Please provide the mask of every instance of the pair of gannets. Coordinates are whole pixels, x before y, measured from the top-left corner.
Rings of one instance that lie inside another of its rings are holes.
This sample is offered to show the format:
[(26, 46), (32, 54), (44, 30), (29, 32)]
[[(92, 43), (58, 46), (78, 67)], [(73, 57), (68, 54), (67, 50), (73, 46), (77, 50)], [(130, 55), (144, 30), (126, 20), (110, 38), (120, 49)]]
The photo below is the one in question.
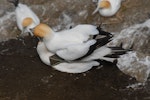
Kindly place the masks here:
[(7, 0), (10, 2), (14, 4), (16, 8), (15, 11), (17, 24), (18, 28), (23, 32), (20, 34), (28, 33), (28, 32), (32, 35), (34, 34), (29, 30), (32, 29), (40, 23), (40, 21), (38, 17), (27, 5), (19, 3), (19, 0)]
[[(22, 34), (25, 33), (29, 32), (32, 36), (33, 35), (31, 31), (29, 30), (31, 29), (38, 25), (40, 22), (39, 18), (38, 17), (27, 5), (19, 3), (19, 0), (7, 0), (10, 2), (14, 4), (16, 8), (15, 12), (16, 12), (17, 25), (20, 30), (22, 31)], [(112, 16), (119, 10), (119, 9), (121, 5), (121, 2), (124, 0), (99, 0), (97, 6), (97, 7), (93, 13), (94, 15), (98, 10), (99, 12), (102, 16), (107, 16), (105, 17)]]
[(37, 51), (42, 62), (46, 64), (47, 65), (51, 66), (55, 69), (62, 72), (73, 73), (81, 73), (86, 71), (90, 69), (94, 66), (99, 66), (99, 63), (96, 61), (88, 61), (84, 62), (86, 61), (74, 62), (70, 63), (66, 62), (62, 62), (58, 64), (54, 65), (51, 64), (50, 59), (54, 54), (52, 52), (48, 51), (48, 50), (45, 45), (44, 42), (40, 41), (39, 40), (37, 47)]
[(93, 13), (94, 14), (99, 11), (100, 15), (101, 15), (105, 17), (109, 17), (115, 15), (121, 6), (121, 2), (124, 0), (98, 0), (97, 7)]
[[(54, 68), (62, 72), (73, 73), (81, 73), (86, 71), (90, 69), (94, 66), (98, 66), (101, 65), (101, 61), (115, 62), (119, 55), (125, 54), (127, 50), (122, 49), (124, 48), (118, 47), (107, 47), (106, 44), (111, 41), (112, 37), (113, 36), (109, 33), (101, 30), (100, 28), (93, 25), (85, 24), (81, 25), (77, 25), (77, 26), (71, 29), (65, 30), (58, 32), (53, 31), (48, 25), (40, 23), (40, 24), (35, 27), (33, 31), (34, 35), (43, 39), (43, 40), (38, 43), (37, 47), (37, 51), (42, 62), (53, 67)], [(58, 63), (59, 64), (53, 65), (51, 63), (51, 57), (55, 55), (56, 55), (62, 59), (64, 59)], [(105, 36), (103, 37), (96, 39), (101, 35)], [(94, 36), (91, 39), (90, 36)]]

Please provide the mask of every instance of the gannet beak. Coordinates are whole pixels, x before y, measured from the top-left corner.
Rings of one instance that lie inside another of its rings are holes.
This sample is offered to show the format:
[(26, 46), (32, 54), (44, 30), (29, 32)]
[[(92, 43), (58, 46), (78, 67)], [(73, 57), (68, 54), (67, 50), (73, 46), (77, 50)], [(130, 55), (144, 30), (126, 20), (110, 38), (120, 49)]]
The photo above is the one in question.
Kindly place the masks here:
[(35, 35), (33, 33), (34, 29), (28, 29), (29, 32), (31, 36)]
[(43, 42), (43, 38), (37, 37), (39, 41)]
[(20, 36), (24, 36), (24, 34), (26, 30), (25, 26), (22, 30), (21, 34), (20, 35)]
[(98, 12), (98, 10), (101, 8), (97, 7), (92, 14), (93, 15)]
[[(33, 35), (34, 31), (34, 28), (28, 30), (33, 34), (31, 34), (33, 37), (34, 33)], [(43, 42), (43, 38), (37, 37), (39, 41)]]
[(20, 36), (24, 36), (28, 33), (29, 36), (33, 36), (33, 31), (32, 33), (31, 29), (29, 29), (25, 27), (22, 29), (22, 31), (20, 35)]
[(31, 30), (29, 31), (33, 33), (34, 32), (34, 28), (28, 30)]

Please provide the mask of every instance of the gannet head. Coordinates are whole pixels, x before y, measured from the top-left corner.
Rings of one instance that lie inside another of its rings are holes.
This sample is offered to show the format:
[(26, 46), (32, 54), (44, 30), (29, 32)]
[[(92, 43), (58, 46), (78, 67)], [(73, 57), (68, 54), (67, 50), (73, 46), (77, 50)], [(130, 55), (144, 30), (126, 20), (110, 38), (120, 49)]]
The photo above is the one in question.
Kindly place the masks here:
[(48, 25), (41, 23), (40, 24), (36, 26), (33, 30), (33, 32), (35, 36), (43, 38), (49, 36), (47, 35), (51, 35), (53, 31), (52, 30)]
[(30, 32), (30, 33), (31, 35), (33, 35), (32, 32), (31, 33), (30, 31), (29, 28), (29, 26), (33, 23), (33, 19), (29, 17), (28, 17), (24, 19), (23, 18), (22, 25), (23, 29), (22, 27), (22, 33), (21, 34), (25, 33), (25, 32)]
[(23, 28), (24, 27), (27, 27), (33, 23), (33, 19), (29, 17), (28, 17), (24, 19), (22, 23)]
[(111, 3), (107, 0), (102, 0), (98, 5), (97, 7), (92, 14), (94, 14), (100, 10), (101, 9), (107, 9), (111, 7)]
[(99, 6), (100, 9), (105, 9), (106, 7), (106, 9), (111, 7), (111, 3), (107, 0), (104, 0), (100, 2), (98, 6)]

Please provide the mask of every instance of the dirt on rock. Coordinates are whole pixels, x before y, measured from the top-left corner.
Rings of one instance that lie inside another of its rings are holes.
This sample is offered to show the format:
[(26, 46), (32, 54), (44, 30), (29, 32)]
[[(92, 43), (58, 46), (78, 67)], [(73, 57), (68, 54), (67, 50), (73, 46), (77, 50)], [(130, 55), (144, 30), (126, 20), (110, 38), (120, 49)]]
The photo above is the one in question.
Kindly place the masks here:
[(127, 88), (127, 86), (136, 83), (135, 79), (122, 73), (115, 65), (110, 64), (106, 64), (101, 68), (93, 68), (85, 73), (79, 74), (73, 74), (63, 73), (55, 70), (51, 67), (46, 65), (41, 62), (36, 51), (37, 39), (33, 37), (27, 37), (23, 38), (19, 38), (10, 40), (6, 42), (2, 42), (0, 45), (0, 100), (101, 100), (99, 99), (106, 100), (143, 100), (149, 96), (149, 91), (148, 87), (142, 86), (135, 90), (131, 88)]

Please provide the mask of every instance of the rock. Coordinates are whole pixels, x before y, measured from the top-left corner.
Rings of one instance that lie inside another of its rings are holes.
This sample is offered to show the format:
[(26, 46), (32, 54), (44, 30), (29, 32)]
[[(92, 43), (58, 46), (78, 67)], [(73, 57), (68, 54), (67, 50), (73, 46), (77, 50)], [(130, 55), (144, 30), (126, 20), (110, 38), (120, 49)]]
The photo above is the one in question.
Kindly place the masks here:
[(110, 43), (109, 44), (109, 45), (114, 46), (120, 45), (122, 43), (124, 48), (128, 49), (132, 47), (133, 51), (120, 57), (118, 60), (118, 64), (117, 64), (119, 69), (123, 72), (132, 76), (133, 77), (135, 77), (138, 81), (143, 82), (145, 82), (147, 79), (149, 75), (150, 71), (150, 19), (145, 22), (144, 23), (135, 25), (130, 27), (123, 30), (119, 33), (116, 33), (115, 36), (114, 40)]
[(131, 52), (125, 55), (121, 56), (122, 57), (118, 59), (118, 63), (117, 65), (120, 70), (126, 74), (130, 75), (131, 76), (136, 78), (138, 80), (136, 81), (142, 82), (146, 82), (148, 77), (149, 77), (150, 69), (150, 56), (143, 56), (143, 54), (141, 53), (135, 52)]
[(15, 18), (15, 13), (13, 12), (7, 12), (6, 14), (1, 17), (0, 18), (0, 33), (1, 31), (0, 36), (0, 41), (2, 41), (7, 40), (11, 38), (15, 38), (17, 35), (18, 31), (16, 26), (13, 25), (16, 25)]
[[(87, 23), (95, 25), (99, 25), (101, 23), (105, 23), (109, 22), (111, 18), (106, 18), (99, 15), (101, 14), (98, 13), (94, 15), (92, 15), (92, 13), (95, 9), (96, 7), (96, 3), (94, 3), (98, 0), (88, 0), (84, 1), (80, 0), (79, 1), (75, 0), (38, 0), (34, 1), (28, 0), (19, 0), (19, 2), (25, 4), (31, 8), (39, 17), (41, 21), (41, 22), (45, 23), (49, 25), (57, 31), (69, 28), (70, 26), (72, 27), (79, 24), (83, 24)], [(124, 28), (129, 26), (130, 25), (145, 21), (149, 16), (148, 17), (150, 6), (150, 1), (140, 1), (140, 6), (133, 6), (134, 2), (137, 2), (137, 0), (131, 0), (129, 4), (130, 8), (125, 7), (123, 2), (122, 6), (119, 12), (117, 12), (124, 16), (123, 19), (124, 19), (123, 22), (112, 24), (102, 25), (102, 27), (111, 32), (112, 31), (119, 31)], [(2, 38), (4, 39), (0, 38), (0, 41), (4, 40), (8, 38), (15, 37), (21, 32), (15, 27), (17, 27), (14, 19), (15, 19), (15, 15), (8, 20), (13, 20), (9, 22), (10, 26), (4, 26), (8, 24), (2, 23), (0, 24), (4, 27), (7, 27), (7, 31), (5, 28), (4, 30), (6, 31), (2, 33), (1, 31), (0, 36), (0, 37), (4, 37)], [(14, 13), (15, 9), (14, 5), (10, 3), (6, 0), (1, 0), (0, 7), (1, 8), (0, 13), (0, 19), (7, 16), (8, 12), (13, 13)], [(114, 19), (117, 16), (113, 16)], [(5, 37), (4, 35), (5, 33)]]
[(2, 17), (5, 13), (5, 11), (1, 9), (0, 10), (0, 17)]

